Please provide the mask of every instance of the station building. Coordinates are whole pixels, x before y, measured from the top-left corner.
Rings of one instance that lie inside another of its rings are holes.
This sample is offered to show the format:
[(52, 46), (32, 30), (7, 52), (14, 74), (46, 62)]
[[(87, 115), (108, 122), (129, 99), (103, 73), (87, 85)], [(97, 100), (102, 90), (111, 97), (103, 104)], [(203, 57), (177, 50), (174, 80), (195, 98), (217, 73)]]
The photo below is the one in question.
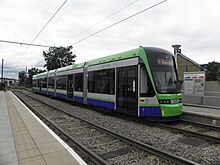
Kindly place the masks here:
[(180, 51), (177, 55), (177, 61), (178, 69), (179, 79), (182, 83), (184, 79), (184, 72), (192, 72), (201, 71), (205, 71), (205, 68), (204, 68), (197, 63), (181, 53)]

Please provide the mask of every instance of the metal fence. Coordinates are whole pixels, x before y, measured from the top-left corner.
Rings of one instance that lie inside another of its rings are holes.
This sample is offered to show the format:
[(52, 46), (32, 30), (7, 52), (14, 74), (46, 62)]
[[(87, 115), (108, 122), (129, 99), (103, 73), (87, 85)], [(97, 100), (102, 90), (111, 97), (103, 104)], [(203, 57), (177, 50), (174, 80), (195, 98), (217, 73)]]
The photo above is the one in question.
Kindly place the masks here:
[(186, 105), (194, 105), (208, 107), (220, 108), (220, 83), (216, 81), (206, 81), (205, 84), (205, 95), (201, 97), (202, 96), (196, 96), (184, 95), (184, 92), (183, 95), (183, 103)]

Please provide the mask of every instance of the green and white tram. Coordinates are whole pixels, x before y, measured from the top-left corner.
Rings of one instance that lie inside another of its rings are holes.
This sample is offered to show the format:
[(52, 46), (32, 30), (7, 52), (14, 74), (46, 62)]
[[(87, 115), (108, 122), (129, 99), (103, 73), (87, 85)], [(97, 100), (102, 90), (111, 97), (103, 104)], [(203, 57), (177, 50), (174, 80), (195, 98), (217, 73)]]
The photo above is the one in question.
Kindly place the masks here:
[[(139, 47), (139, 48), (117, 54), (104, 57), (79, 64), (76, 64), (40, 74), (33, 77), (33, 91), (78, 102), (89, 105), (92, 105), (105, 108), (114, 111), (129, 114), (140, 117), (146, 117), (152, 119), (177, 119), (182, 113), (182, 98), (178, 81), (178, 77), (175, 59), (172, 53), (163, 49), (151, 47)], [(47, 86), (45, 89), (45, 79)], [(53, 90), (50, 89), (52, 85)]]

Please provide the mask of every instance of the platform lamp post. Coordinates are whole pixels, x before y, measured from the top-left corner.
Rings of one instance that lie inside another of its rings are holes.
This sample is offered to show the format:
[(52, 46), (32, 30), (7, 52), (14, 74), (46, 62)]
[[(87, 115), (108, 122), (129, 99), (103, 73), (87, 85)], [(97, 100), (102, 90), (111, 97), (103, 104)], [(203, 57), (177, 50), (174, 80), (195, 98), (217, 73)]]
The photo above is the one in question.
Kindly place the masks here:
[(178, 65), (177, 60), (177, 56), (180, 51), (180, 49), (178, 49), (182, 46), (177, 44), (176, 45), (172, 45), (172, 46), (174, 49), (174, 53), (176, 64), (177, 72), (178, 70)]

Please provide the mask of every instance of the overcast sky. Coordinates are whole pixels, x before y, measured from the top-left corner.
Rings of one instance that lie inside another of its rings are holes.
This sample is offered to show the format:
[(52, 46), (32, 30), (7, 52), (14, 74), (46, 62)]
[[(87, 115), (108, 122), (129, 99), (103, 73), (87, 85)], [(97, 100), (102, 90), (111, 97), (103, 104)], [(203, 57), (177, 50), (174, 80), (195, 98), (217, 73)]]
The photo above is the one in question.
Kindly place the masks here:
[[(182, 53), (199, 64), (203, 64), (213, 61), (220, 62), (220, 0), (169, 0), (162, 4), (123, 22), (79, 43), (73, 45), (73, 53), (77, 55), (76, 62), (77, 63), (128, 50), (141, 46), (153, 46), (163, 48), (173, 52), (171, 44), (181, 44)], [(34, 44), (39, 44), (55, 46), (68, 46), (110, 25), (159, 2), (158, 0), (139, 0), (125, 9), (84, 33), (75, 38), (74, 37), (91, 26), (134, 1), (135, 0), (68, 0), (65, 4), (34, 42)], [(21, 0), (17, 1), (13, 0), (0, 0), (0, 40), (5, 40), (30, 43), (65, 0)], [(3, 76), (17, 78), (17, 73), (25, 68), (38, 67), (42, 68), (45, 63), (41, 52), (48, 50), (48, 48), (31, 46), (26, 52), (27, 46), (8, 44), (0, 42), (0, 59), (4, 59), (5, 72)]]

